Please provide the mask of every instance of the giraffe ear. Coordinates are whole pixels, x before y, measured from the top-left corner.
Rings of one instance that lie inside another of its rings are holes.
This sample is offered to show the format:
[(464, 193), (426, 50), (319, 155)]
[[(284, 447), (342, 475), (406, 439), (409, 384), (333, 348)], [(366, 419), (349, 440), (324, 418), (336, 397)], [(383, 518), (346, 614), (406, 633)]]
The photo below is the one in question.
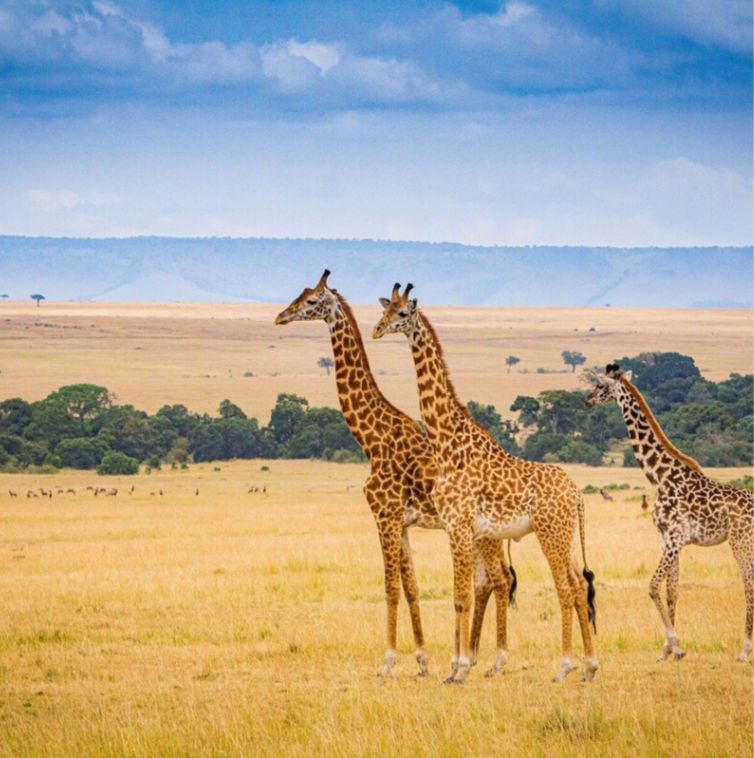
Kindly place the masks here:
[(632, 377), (632, 370), (626, 370), (621, 374), (622, 378), (626, 379), (627, 381), (631, 381)]
[(379, 301), (383, 308), (384, 309), (386, 310), (389, 305), (390, 305), (391, 301), (390, 299), (382, 297), (381, 298), (380, 296)]
[(408, 301), (410, 310), (412, 313), (416, 312), (418, 305), (418, 300), (417, 298), (413, 298)]

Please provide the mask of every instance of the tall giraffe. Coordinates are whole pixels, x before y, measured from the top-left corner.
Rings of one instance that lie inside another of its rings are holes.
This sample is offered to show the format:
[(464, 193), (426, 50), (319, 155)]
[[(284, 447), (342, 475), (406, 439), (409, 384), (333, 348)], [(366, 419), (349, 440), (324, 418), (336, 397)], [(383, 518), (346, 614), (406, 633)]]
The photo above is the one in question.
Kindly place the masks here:
[[(374, 380), (357, 323), (349, 304), (338, 292), (327, 285), (329, 271), (325, 270), (315, 288), (306, 288), (275, 319), (277, 325), (298, 321), (323, 320), (329, 328), (334, 356), (336, 386), (345, 421), (370, 462), (370, 472), (363, 489), (378, 529), (384, 565), (384, 577), (387, 606), (387, 649), (380, 675), (388, 676), (396, 661), (397, 613), (401, 583), (409, 607), (420, 677), (426, 675), (428, 670), (419, 605), (419, 592), (414, 570), (407, 528), (414, 526), (432, 529), (444, 528), (430, 495), (437, 475), (437, 466), (430, 444), (417, 422), (391, 404), (382, 393)], [(501, 540), (488, 546), (489, 556), (482, 556), (481, 551), (474, 557), (479, 568), (476, 575), (474, 625), (476, 646), (480, 637), (486, 603), (493, 590), (512, 600), (515, 575), (506, 563)], [(496, 561), (503, 577), (496, 585), (489, 581), (482, 565), (485, 560)], [(505, 627), (498, 624), (498, 641), (505, 639)]]
[[(562, 619), (562, 659), (554, 681), (563, 680), (575, 667), (571, 660), (573, 611), (575, 607), (581, 630), (586, 664), (584, 679), (592, 680), (598, 667), (589, 622), (594, 623), (594, 597), (593, 574), (586, 568), (583, 500), (576, 485), (560, 467), (521, 460), (505, 452), (487, 431), (474, 420), (455, 392), (435, 329), (417, 305), (417, 300), (408, 298), (411, 284), (400, 294), (400, 285), (395, 284), (390, 299), (380, 299), (385, 311), (372, 332), (375, 339), (387, 333), (402, 333), (407, 336), (415, 365), (422, 419), (439, 465), (439, 471), (434, 490), (434, 502), (449, 534), (453, 565), (456, 624), (456, 642), (451, 674), (446, 682), (462, 683), (468, 675), (473, 653), (469, 630), (473, 546), (505, 538), (519, 539), (531, 532), (535, 533), (551, 568), (558, 596)], [(584, 562), (583, 579), (579, 574), (575, 556), (577, 528)], [(507, 650), (498, 648), (497, 659), (507, 660)], [(495, 566), (489, 563), (486, 570), (494, 577)]]
[[(665, 639), (660, 660), (664, 660), (672, 653), (676, 660), (684, 656), (675, 627), (675, 615), (678, 592), (680, 550), (687, 544), (714, 546), (728, 540), (743, 579), (746, 607), (743, 645), (738, 660), (745, 663), (752, 651), (752, 628), (754, 617), (754, 495), (749, 491), (713, 481), (704, 474), (696, 461), (677, 450), (667, 438), (640, 392), (631, 381), (632, 371), (621, 372), (617, 364), (608, 364), (605, 375), (592, 375), (596, 385), (585, 401), (589, 407), (615, 400), (624, 417), (635, 456), (645, 475), (658, 492), (653, 511), (653, 520), (662, 540), (662, 556), (650, 583), (649, 591), (665, 628)], [(661, 598), (662, 581), (666, 581), (666, 602)]]

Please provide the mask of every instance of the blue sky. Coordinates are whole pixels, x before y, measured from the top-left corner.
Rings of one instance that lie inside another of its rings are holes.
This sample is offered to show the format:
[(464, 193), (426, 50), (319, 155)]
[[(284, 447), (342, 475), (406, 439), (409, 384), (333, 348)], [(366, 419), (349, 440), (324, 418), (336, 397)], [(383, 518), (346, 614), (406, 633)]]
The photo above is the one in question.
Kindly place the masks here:
[(376, 238), (495, 245), (549, 244), (631, 246), (745, 245), (752, 243), (752, 8), (750, 0), (532, 0), (457, 2), (426, 0), (204, 0), (0, 0), (0, 234), (106, 237), (142, 235)]

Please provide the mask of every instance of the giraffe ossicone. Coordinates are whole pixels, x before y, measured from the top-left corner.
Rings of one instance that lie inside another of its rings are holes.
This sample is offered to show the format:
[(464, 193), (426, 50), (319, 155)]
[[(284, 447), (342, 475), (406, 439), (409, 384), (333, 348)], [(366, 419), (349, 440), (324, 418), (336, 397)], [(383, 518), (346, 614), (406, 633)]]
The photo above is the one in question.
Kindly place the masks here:
[[(685, 545), (711, 546), (729, 542), (743, 580), (746, 610), (743, 641), (738, 660), (745, 663), (752, 653), (752, 628), (754, 621), (754, 495), (749, 491), (714, 481), (705, 475), (697, 461), (678, 450), (667, 438), (643, 397), (632, 381), (632, 371), (621, 372), (617, 363), (608, 364), (603, 375), (591, 374), (595, 386), (585, 400), (588, 407), (614, 401), (618, 404), (625, 421), (635, 456), (646, 477), (655, 488), (657, 495), (652, 514), (654, 523), (662, 539), (662, 555), (650, 583), (650, 595), (664, 624), (665, 636), (660, 661), (672, 655), (677, 660), (685, 655), (675, 628), (675, 617), (678, 594), (680, 552)], [(666, 597), (664, 602), (660, 591), (664, 581), (666, 585)]]
[[(414, 361), (421, 415), (439, 467), (433, 494), (435, 505), (448, 533), (452, 554), (455, 616), (455, 650), (447, 683), (460, 683), (468, 676), (473, 650), (473, 636), (469, 632), (473, 551), (489, 541), (510, 538), (518, 539), (534, 531), (551, 568), (561, 609), (561, 663), (554, 680), (561, 681), (575, 668), (572, 662), (572, 624), (574, 608), (579, 622), (585, 657), (584, 680), (592, 680), (598, 668), (590, 626), (594, 621), (594, 576), (585, 563), (584, 501), (575, 483), (557, 466), (521, 460), (504, 451), (484, 427), (477, 423), (455, 393), (437, 335), (426, 316), (419, 310), (417, 300), (407, 297), (414, 285), (408, 284), (401, 295), (399, 284), (394, 285), (391, 297), (379, 299), (385, 311), (373, 330), (375, 340), (389, 333), (403, 333), (408, 339)], [(577, 538), (580, 542), (584, 568), (580, 574), (575, 559)], [(484, 565), (494, 582), (501, 581), (493, 560)], [(497, 602), (498, 624), (505, 624), (505, 606)], [(507, 658), (506, 650), (498, 648), (499, 659)]]

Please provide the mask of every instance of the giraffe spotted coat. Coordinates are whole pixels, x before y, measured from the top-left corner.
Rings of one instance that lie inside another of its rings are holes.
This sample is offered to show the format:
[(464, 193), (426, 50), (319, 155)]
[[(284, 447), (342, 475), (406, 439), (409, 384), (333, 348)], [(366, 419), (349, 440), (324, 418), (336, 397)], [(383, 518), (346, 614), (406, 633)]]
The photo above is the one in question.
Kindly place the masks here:
[[(375, 339), (389, 333), (402, 333), (407, 336), (414, 360), (422, 419), (440, 468), (434, 490), (434, 501), (449, 535), (454, 573), (454, 600), (456, 615), (455, 652), (448, 682), (463, 683), (471, 667), (472, 651), (469, 628), (473, 547), (504, 538), (518, 539), (534, 531), (552, 571), (561, 611), (562, 658), (555, 680), (562, 680), (575, 668), (571, 659), (573, 613), (575, 608), (582, 636), (586, 666), (584, 679), (592, 680), (598, 667), (589, 621), (594, 618), (592, 573), (586, 568), (583, 500), (574, 482), (557, 466), (521, 460), (505, 452), (482, 426), (475, 422), (454, 391), (436, 333), (414, 299), (409, 299), (410, 284), (402, 295), (396, 283), (390, 299), (380, 299), (385, 312), (372, 331)], [(584, 571), (580, 576), (575, 558), (577, 533), (580, 539)], [(507, 649), (498, 646), (495, 665), (498, 669), (507, 659)], [(505, 624), (505, 604), (497, 602), (498, 624)], [(499, 568), (489, 562), (485, 567), (495, 583)]]
[[(610, 364), (605, 374), (594, 376), (595, 387), (585, 400), (588, 407), (615, 400), (621, 409), (636, 458), (647, 478), (656, 489), (657, 496), (653, 511), (653, 521), (661, 537), (662, 553), (658, 566), (650, 582), (650, 594), (665, 627), (665, 638), (660, 661), (672, 654), (677, 660), (685, 655), (675, 628), (675, 615), (678, 593), (680, 551), (686, 545), (713, 546), (728, 541), (743, 579), (746, 609), (743, 644), (738, 660), (747, 661), (752, 651), (752, 628), (754, 620), (754, 495), (748, 491), (714, 481), (705, 475), (696, 461), (677, 450), (667, 438), (638, 390), (631, 382), (631, 371), (621, 372), (616, 364)], [(666, 581), (666, 600), (662, 600), (661, 587)]]

